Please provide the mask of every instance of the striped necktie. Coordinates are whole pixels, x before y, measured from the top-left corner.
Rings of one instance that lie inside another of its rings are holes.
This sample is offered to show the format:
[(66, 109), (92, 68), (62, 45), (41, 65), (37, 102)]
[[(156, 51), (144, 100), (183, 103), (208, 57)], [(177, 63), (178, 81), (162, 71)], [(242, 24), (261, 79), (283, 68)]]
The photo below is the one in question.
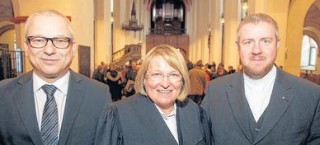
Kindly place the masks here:
[(46, 93), (47, 97), (44, 108), (43, 113), (41, 125), (41, 134), (44, 145), (57, 145), (58, 143), (58, 112), (56, 103), (54, 98), (54, 94), (57, 88), (53, 85), (46, 85), (42, 86), (43, 91)]

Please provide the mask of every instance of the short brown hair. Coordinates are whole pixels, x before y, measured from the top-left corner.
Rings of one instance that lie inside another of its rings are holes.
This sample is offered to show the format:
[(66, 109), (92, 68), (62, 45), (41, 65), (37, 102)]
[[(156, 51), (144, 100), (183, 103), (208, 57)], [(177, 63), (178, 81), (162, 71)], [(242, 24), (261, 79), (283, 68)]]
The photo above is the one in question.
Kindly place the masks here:
[(265, 22), (271, 24), (273, 27), (274, 25), (275, 31), (275, 35), (278, 40), (279, 38), (279, 31), (277, 22), (270, 16), (266, 14), (260, 13), (254, 13), (256, 14), (251, 14), (244, 18), (243, 21), (241, 21), (237, 29), (237, 36), (236, 34), (237, 38), (236, 37), (237, 41), (240, 39), (240, 35), (239, 32), (242, 27), (246, 24), (251, 23), (256, 24), (261, 22)]
[(183, 84), (181, 91), (178, 97), (176, 98), (180, 101), (184, 101), (186, 98), (189, 92), (190, 88), (190, 83), (189, 76), (184, 57), (182, 55), (177, 49), (171, 46), (167, 45), (158, 45), (150, 50), (145, 56), (139, 69), (136, 77), (134, 86), (137, 93), (148, 96), (144, 87), (144, 81), (146, 76), (145, 76), (148, 69), (151, 61), (154, 57), (161, 56), (170, 66), (179, 71), (179, 72), (182, 76), (182, 80)]

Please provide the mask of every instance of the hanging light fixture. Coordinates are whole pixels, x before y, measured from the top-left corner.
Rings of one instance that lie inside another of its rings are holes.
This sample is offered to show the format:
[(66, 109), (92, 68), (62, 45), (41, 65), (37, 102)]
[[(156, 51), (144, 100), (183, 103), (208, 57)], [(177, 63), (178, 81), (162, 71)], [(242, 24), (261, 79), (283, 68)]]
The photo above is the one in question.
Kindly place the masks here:
[(220, 23), (224, 24), (223, 23), (225, 22), (224, 18), (224, 14), (222, 14), (220, 18)]
[(242, 8), (245, 12), (248, 8), (248, 4), (247, 0), (243, 0), (242, 4)]
[(139, 25), (136, 17), (135, 2), (134, 0), (133, 1), (133, 3), (131, 12), (131, 16), (129, 20), (129, 24), (122, 24), (122, 29), (128, 31), (141, 31), (143, 29), (143, 25)]
[(242, 0), (242, 6), (241, 15), (241, 19), (242, 19), (247, 16), (248, 4), (247, 0)]

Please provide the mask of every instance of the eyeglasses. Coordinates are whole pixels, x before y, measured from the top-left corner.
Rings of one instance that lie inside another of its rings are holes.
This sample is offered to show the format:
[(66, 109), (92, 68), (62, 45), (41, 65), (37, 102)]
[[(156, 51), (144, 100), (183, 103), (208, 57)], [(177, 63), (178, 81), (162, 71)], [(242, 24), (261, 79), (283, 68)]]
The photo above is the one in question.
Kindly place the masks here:
[[(269, 38), (263, 38), (259, 40), (259, 46), (262, 47), (268, 47), (272, 45), (274, 40), (275, 39)], [(256, 45), (256, 41), (253, 39), (246, 39), (242, 41), (241, 42), (240, 40), (240, 45), (244, 46), (246, 48), (252, 48)], [(235, 42), (238, 43), (239, 43), (239, 42)]]
[(55, 47), (59, 49), (66, 49), (69, 45), (71, 42), (72, 38), (66, 37), (57, 37), (49, 38), (38, 36), (29, 36), (26, 38), (28, 43), (29, 43), (31, 47), (36, 48), (42, 48), (46, 46), (49, 40), (51, 41), (54, 46)]
[(150, 80), (154, 82), (160, 83), (159, 82), (163, 81), (164, 77), (166, 76), (168, 79), (168, 81), (173, 82), (177, 82), (182, 80), (182, 76), (179, 74), (174, 73), (165, 75), (160, 73), (151, 73), (153, 74), (149, 74), (148, 73), (147, 78)]

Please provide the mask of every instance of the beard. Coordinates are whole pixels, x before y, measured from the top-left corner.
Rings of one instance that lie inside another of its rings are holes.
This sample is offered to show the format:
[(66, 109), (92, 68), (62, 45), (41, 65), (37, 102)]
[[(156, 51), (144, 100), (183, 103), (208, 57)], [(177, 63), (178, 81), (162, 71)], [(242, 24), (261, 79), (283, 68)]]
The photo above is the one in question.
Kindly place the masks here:
[(267, 64), (261, 68), (259, 67), (257, 67), (253, 65), (243, 65), (243, 72), (248, 76), (253, 79), (260, 79), (264, 77), (272, 68), (274, 64), (273, 61), (272, 62)]

